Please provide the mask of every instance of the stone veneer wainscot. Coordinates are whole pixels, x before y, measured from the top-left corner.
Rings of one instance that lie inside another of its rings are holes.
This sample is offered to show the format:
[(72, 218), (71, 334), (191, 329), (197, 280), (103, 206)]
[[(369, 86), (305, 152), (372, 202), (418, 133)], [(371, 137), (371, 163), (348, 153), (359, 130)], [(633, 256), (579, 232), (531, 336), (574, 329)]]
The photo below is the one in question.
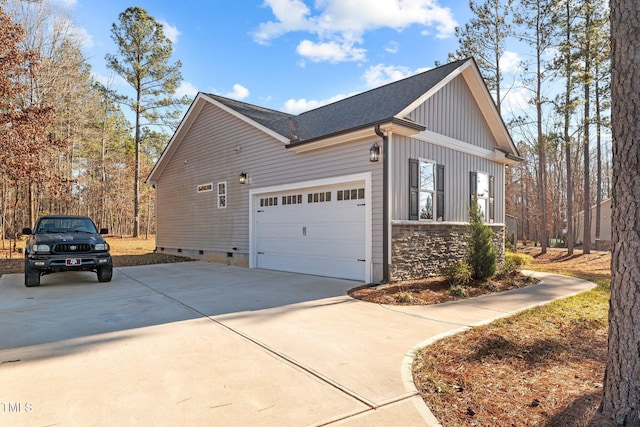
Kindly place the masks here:
[[(392, 221), (392, 248), (390, 272), (390, 281), (395, 282), (404, 280), (419, 279), (439, 276), (441, 269), (457, 261), (464, 260), (466, 253), (466, 243), (468, 232), (468, 223), (454, 222), (428, 222), (406, 221)], [(487, 224), (493, 231), (493, 241), (496, 246), (498, 254), (498, 263), (504, 259), (505, 243), (505, 224)]]

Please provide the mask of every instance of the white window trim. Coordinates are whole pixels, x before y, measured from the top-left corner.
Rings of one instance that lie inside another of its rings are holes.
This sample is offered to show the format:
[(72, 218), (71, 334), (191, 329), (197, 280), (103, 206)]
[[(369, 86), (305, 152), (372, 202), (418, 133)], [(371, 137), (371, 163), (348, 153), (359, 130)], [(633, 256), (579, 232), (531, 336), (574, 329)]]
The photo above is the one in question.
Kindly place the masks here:
[(213, 190), (213, 182), (209, 182), (209, 183), (197, 185), (197, 193), (212, 192)]
[[(427, 222), (435, 222), (437, 214), (437, 181), (437, 171), (438, 163), (433, 160), (419, 157), (418, 160), (418, 221)], [(433, 219), (424, 219), (420, 218), (420, 206), (421, 196), (423, 192), (421, 185), (422, 181), (421, 176), (422, 169), (421, 167), (423, 163), (429, 163), (433, 165), (433, 174), (434, 190), (429, 192), (433, 194), (432, 195), (433, 207), (432, 205), (433, 213)]]
[(484, 205), (484, 214), (483, 219), (485, 223), (490, 223), (490, 214), (489, 210), (490, 206), (490, 188), (487, 189), (487, 193), (485, 197), (479, 197), (478, 192), (479, 187), (478, 183), (480, 175), (483, 175), (487, 177), (487, 182), (489, 186), (490, 184), (491, 174), (487, 172), (481, 171), (476, 171), (476, 193), (475, 195), (477, 200), (478, 206), (482, 202)]
[[(223, 209), (227, 207), (228, 203), (228, 188), (226, 180), (221, 182), (216, 183), (217, 193), (217, 206), (219, 209)], [(224, 193), (220, 193), (220, 186), (223, 185), (224, 187)], [(224, 205), (221, 204), (222, 198), (223, 196), (224, 198)]]

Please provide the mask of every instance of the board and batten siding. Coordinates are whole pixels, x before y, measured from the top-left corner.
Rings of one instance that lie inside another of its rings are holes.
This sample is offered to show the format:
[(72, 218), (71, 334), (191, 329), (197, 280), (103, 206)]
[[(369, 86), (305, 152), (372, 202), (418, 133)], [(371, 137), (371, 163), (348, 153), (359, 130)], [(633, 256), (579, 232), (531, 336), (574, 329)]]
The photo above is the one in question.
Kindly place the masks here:
[(504, 223), (504, 166), (493, 161), (424, 141), (402, 136), (394, 135), (392, 145), (392, 184), (394, 189), (391, 220), (409, 220), (409, 159), (421, 159), (430, 160), (445, 166), (444, 173), (445, 177), (444, 196), (445, 200), (444, 215), (444, 221), (451, 222), (468, 222), (468, 208), (470, 201), (470, 172), (481, 172), (494, 176), (495, 182), (495, 223)]
[(447, 84), (408, 115), (415, 122), (425, 125), (428, 130), (492, 151), (495, 147), (495, 140), (477, 103), (463, 76), (460, 75)]
[[(375, 136), (361, 140), (301, 153), (285, 148), (283, 143), (212, 104), (207, 103), (196, 118), (157, 181), (157, 247), (162, 248), (237, 254), (249, 257), (249, 190), (266, 187), (371, 172), (372, 196), (372, 263), (382, 263), (382, 162), (369, 163), (369, 148), (375, 142), (380, 142), (380, 138)], [(217, 208), (217, 182), (227, 182), (227, 208)], [(197, 185), (213, 183), (213, 192), (197, 193)], [(238, 183), (241, 171), (248, 173), (249, 183), (244, 185)]]

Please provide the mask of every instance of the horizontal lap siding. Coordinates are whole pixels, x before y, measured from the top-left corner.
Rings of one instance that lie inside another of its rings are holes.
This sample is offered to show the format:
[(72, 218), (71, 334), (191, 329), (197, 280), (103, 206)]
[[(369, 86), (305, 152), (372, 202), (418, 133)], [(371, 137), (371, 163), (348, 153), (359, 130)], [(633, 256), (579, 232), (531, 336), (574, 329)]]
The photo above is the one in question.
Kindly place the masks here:
[[(259, 188), (372, 171), (373, 251), (373, 262), (381, 262), (382, 206), (381, 191), (374, 191), (382, 187), (382, 162), (372, 163), (368, 161), (369, 147), (381, 139), (374, 137), (364, 140), (297, 154), (270, 136), (224, 111), (208, 104), (204, 107), (175, 153), (157, 183), (158, 205), (158, 247), (165, 247), (222, 252), (231, 252), (233, 247), (237, 247), (239, 253), (249, 254), (249, 190)], [(220, 181), (227, 181), (228, 191), (228, 208), (217, 209), (217, 192), (216, 183)], [(214, 192), (197, 194), (196, 185), (213, 182)], [(243, 186), (237, 181), (241, 170), (249, 175), (249, 184)]]

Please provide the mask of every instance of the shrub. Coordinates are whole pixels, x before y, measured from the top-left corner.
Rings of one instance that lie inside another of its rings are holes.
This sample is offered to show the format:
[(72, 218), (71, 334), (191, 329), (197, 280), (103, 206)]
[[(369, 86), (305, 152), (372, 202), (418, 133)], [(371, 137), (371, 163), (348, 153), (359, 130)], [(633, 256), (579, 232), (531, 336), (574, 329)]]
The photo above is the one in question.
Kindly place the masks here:
[(456, 285), (458, 286), (453, 286), (449, 288), (449, 294), (453, 296), (460, 297), (466, 297), (468, 294), (467, 288), (464, 286)]
[(470, 281), (472, 277), (472, 272), (471, 268), (467, 262), (463, 261), (459, 261), (442, 268), (440, 273), (450, 286), (460, 286), (467, 285)]
[(481, 285), (483, 289), (484, 289), (490, 292), (498, 292), (499, 290), (499, 289), (494, 283), (490, 282), (486, 282)]
[(497, 261), (497, 252), (492, 240), (493, 233), (490, 227), (484, 224), (483, 216), (478, 206), (475, 196), (469, 210), (469, 234), (467, 244), (467, 261), (471, 267), (474, 279), (482, 281), (491, 277), (495, 274)]
[(532, 258), (530, 255), (518, 253), (508, 252), (505, 255), (505, 261), (507, 260), (511, 260), (515, 263), (518, 268), (531, 263), (532, 262)]
[(402, 291), (398, 293), (397, 293), (395, 297), (395, 298), (398, 303), (405, 304), (409, 304), (414, 302), (414, 298), (411, 294), (410, 292)]
[(531, 257), (525, 254), (519, 254), (515, 253), (507, 252), (505, 256), (505, 260), (503, 262), (500, 266), (496, 275), (497, 278), (503, 279), (514, 276), (521, 266), (525, 265), (531, 262)]

